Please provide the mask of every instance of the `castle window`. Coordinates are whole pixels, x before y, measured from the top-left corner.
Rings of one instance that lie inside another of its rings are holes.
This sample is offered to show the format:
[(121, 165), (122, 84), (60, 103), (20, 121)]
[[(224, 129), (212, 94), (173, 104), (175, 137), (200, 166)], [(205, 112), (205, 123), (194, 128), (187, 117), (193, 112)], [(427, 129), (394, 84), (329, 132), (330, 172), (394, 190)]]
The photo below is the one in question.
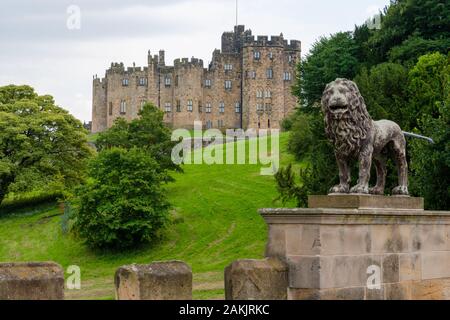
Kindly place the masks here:
[(256, 97), (259, 98), (263, 98), (263, 91), (259, 90), (256, 92)]
[(180, 100), (177, 100), (176, 105), (176, 110), (177, 112), (181, 112), (181, 104)]
[(175, 86), (178, 86), (179, 84), (179, 77), (177, 74), (175, 77)]
[(139, 79), (139, 86), (146, 86), (148, 82), (147, 78), (142, 77), (140, 78)]
[(254, 51), (254, 59), (256, 60), (260, 60), (261, 56), (261, 52), (259, 51)]
[(220, 102), (219, 107), (219, 113), (224, 113), (225, 111), (225, 106), (224, 102)]
[(211, 83), (212, 85), (211, 79), (206, 79), (205, 81), (205, 85), (207, 88), (211, 88)]
[(268, 79), (273, 79), (273, 69), (270, 68), (266, 70), (266, 75)]
[(256, 77), (256, 71), (247, 71), (247, 78), (255, 79)]
[(261, 112), (264, 111), (264, 105), (259, 103), (258, 103), (256, 107), (257, 112)]
[(171, 103), (165, 103), (165, 111), (166, 113), (170, 113), (171, 111)]
[(267, 98), (271, 98), (272, 96), (272, 92), (270, 90), (266, 90), (264, 93), (264, 97)]
[(206, 106), (206, 113), (211, 113), (212, 109), (212, 108), (210, 103), (207, 103)]
[(171, 78), (169, 77), (165, 77), (165, 86), (171, 86)]
[(206, 122), (206, 128), (208, 129), (212, 128), (212, 121), (208, 120)]
[(232, 88), (232, 81), (230, 80), (226, 80), (225, 83), (225, 89), (227, 90), (231, 90)]
[(294, 59), (292, 55), (289, 55), (288, 58), (288, 62), (292, 62)]
[(220, 128), (224, 127), (224, 121), (222, 120), (218, 120), (218, 127)]
[(202, 111), (203, 107), (202, 109), (202, 104), (200, 101), (198, 104), (198, 112), (201, 113), (202, 113), (203, 109)]
[(120, 114), (122, 115), (126, 114), (126, 101), (122, 100), (120, 104)]
[(270, 60), (273, 60), (274, 56), (273, 57), (273, 52), (269, 52), (268, 56)]
[(225, 64), (224, 66), (224, 70), (227, 71), (231, 71), (233, 69), (233, 65), (231, 64)]
[(284, 72), (283, 79), (285, 81), (290, 81), (292, 80), (292, 76), (290, 72)]
[(270, 119), (268, 119), (268, 126), (269, 130), (271, 126), (270, 123)]
[(240, 113), (240, 102), (236, 102), (235, 105), (235, 113)]
[(129, 79), (125, 78), (123, 79), (122, 80), (122, 86), (128, 86), (129, 84)]
[(187, 106), (187, 110), (188, 112), (192, 112), (193, 110), (193, 102), (192, 100), (188, 100)]
[(272, 112), (272, 105), (270, 103), (266, 103), (265, 106), (265, 111), (269, 113)]
[(113, 112), (113, 105), (111, 101), (109, 104), (109, 115), (112, 116)]

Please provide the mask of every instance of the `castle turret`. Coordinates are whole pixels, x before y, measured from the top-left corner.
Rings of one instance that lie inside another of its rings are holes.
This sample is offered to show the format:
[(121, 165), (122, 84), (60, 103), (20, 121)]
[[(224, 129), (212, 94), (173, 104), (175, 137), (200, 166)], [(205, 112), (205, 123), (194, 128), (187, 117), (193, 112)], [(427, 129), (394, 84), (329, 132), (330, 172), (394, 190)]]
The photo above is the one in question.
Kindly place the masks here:
[(160, 50), (159, 53), (159, 66), (165, 66), (165, 52), (164, 50)]

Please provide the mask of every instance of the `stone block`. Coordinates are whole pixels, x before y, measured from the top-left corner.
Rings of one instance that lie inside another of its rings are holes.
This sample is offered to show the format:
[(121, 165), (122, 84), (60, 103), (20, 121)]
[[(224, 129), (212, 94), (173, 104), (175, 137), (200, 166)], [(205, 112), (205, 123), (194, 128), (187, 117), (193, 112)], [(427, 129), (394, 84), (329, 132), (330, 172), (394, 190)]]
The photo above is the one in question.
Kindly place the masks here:
[(301, 226), (295, 225), (288, 225), (285, 227), (286, 241), (286, 255), (313, 255), (321, 253), (321, 246), (320, 227), (316, 225), (305, 225)]
[(288, 276), (288, 272), (287, 265), (279, 259), (273, 258), (269, 258), (264, 260), (239, 260), (234, 262), (225, 268), (225, 296), (227, 300), (287, 300)]
[(418, 281), (411, 281), (411, 299), (416, 300), (450, 300), (450, 277), (445, 279), (426, 280)]
[(444, 251), (440, 252), (421, 252), (422, 262), (422, 280), (434, 279), (443, 278), (450, 278), (450, 251)]
[(320, 300), (320, 289), (306, 289), (292, 288), (288, 288), (288, 300)]
[(399, 255), (395, 254), (391, 254), (389, 255), (384, 255), (382, 259), (382, 282), (385, 283), (394, 283), (399, 282)]
[(312, 195), (308, 197), (308, 208), (328, 208), (357, 209), (395, 209), (424, 210), (424, 198), (406, 197), (378, 196), (376, 195), (359, 195), (345, 194), (343, 195), (330, 195), (326, 196), (320, 195)]
[(320, 289), (321, 273), (321, 258), (318, 256), (288, 256), (287, 262), (289, 269), (289, 287), (292, 288), (315, 289)]
[(286, 254), (286, 233), (285, 226), (281, 225), (269, 225), (269, 238), (268, 242), (266, 246), (266, 257), (277, 257), (283, 260)]
[(352, 256), (325, 256), (321, 258), (320, 271), (321, 272), (320, 287), (324, 289), (329, 288), (363, 287), (367, 286), (367, 281), (370, 275), (367, 272), (369, 267), (373, 265), (377, 266), (381, 266), (381, 256), (371, 255), (354, 255)]
[(412, 234), (411, 236), (413, 226), (409, 225), (399, 225), (395, 224), (391, 225), (370, 225), (371, 235), (371, 253), (400, 253), (411, 252), (412, 248)]
[(365, 296), (365, 292), (364, 287), (353, 287), (351, 288), (327, 289), (299, 289), (289, 288), (288, 293), (288, 299), (291, 300), (364, 300)]
[(115, 279), (116, 300), (192, 300), (192, 270), (188, 265), (180, 261), (170, 261), (168, 262), (157, 262), (146, 265), (139, 265), (135, 264), (121, 267), (116, 271)]
[(421, 275), (422, 271), (421, 264), (421, 256), (417, 253), (407, 253), (405, 254), (399, 254), (399, 279), (402, 283), (402, 281), (417, 280), (421, 280)]
[(448, 244), (447, 225), (439, 224), (434, 224), (432, 225), (419, 225), (413, 226), (412, 231), (412, 243), (413, 251), (444, 251), (448, 249)]
[(380, 288), (368, 288), (366, 285), (365, 290), (365, 300), (384, 300), (385, 295), (384, 292), (385, 286), (381, 285)]
[(320, 296), (321, 300), (364, 300), (365, 296), (365, 288), (363, 287), (352, 287), (350, 288), (329, 289), (321, 290)]
[(64, 299), (64, 272), (61, 266), (52, 262), (30, 262), (26, 263), (0, 263), (0, 300), (60, 300)]
[(344, 255), (365, 254), (370, 253), (371, 245), (370, 228), (366, 225), (322, 225), (320, 228), (320, 237), (321, 249), (320, 253), (323, 255)]
[(383, 286), (384, 290), (384, 300), (410, 300), (411, 298), (411, 286), (410, 282), (403, 282), (399, 283), (394, 283), (384, 284)]

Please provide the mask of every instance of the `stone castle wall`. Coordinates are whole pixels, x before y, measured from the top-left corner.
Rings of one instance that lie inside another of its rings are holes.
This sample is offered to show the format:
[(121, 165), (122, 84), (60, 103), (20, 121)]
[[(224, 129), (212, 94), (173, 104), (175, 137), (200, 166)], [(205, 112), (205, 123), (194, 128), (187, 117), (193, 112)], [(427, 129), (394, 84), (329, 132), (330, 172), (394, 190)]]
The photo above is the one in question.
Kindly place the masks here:
[[(175, 60), (173, 66), (165, 66), (165, 53), (161, 50), (158, 55), (151, 56), (148, 52), (148, 66), (142, 68), (133, 66), (126, 69), (122, 63), (112, 63), (103, 79), (94, 78), (93, 87), (92, 132), (100, 132), (111, 126), (119, 116), (129, 120), (136, 118), (143, 103), (151, 102), (165, 112), (164, 120), (170, 127), (191, 129), (195, 121), (202, 121), (205, 128), (225, 129), (230, 128), (280, 128), (281, 122), (295, 108), (297, 101), (291, 93), (291, 89), (295, 76), (295, 66), (301, 56), (301, 45), (299, 41), (285, 41), (283, 35), (270, 37), (262, 36), (255, 37), (243, 26), (236, 26), (234, 32), (225, 32), (222, 36), (222, 50), (214, 50), (211, 64), (205, 69), (202, 60), (185, 58)], [(273, 78), (268, 77), (268, 69), (272, 70)], [(284, 73), (290, 74), (288, 80)]]

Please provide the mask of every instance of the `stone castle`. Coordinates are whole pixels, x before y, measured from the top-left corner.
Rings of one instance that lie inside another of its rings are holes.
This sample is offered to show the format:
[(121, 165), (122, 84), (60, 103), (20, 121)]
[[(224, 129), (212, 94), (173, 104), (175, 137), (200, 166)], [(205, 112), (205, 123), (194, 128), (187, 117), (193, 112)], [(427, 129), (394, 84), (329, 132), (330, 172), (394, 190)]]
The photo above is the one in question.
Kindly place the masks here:
[(301, 42), (296, 40), (286, 41), (283, 36), (253, 36), (251, 30), (245, 30), (245, 26), (237, 25), (232, 32), (224, 32), (222, 36), (222, 48), (213, 52), (212, 61), (206, 69), (201, 59), (176, 59), (173, 66), (166, 66), (165, 61), (165, 54), (163, 50), (153, 56), (148, 51), (148, 66), (142, 68), (136, 66), (125, 68), (123, 63), (112, 63), (104, 78), (100, 79), (94, 76), (93, 85), (92, 132), (100, 132), (110, 127), (116, 118), (122, 117), (128, 120), (136, 118), (140, 109), (148, 101), (159, 107), (165, 114), (164, 121), (173, 128), (193, 128), (194, 121), (202, 121), (204, 128), (229, 129), (227, 128), (259, 129), (280, 128), (281, 121), (294, 110), (297, 102), (291, 91), (295, 77), (296, 63), (300, 61), (301, 53)]

